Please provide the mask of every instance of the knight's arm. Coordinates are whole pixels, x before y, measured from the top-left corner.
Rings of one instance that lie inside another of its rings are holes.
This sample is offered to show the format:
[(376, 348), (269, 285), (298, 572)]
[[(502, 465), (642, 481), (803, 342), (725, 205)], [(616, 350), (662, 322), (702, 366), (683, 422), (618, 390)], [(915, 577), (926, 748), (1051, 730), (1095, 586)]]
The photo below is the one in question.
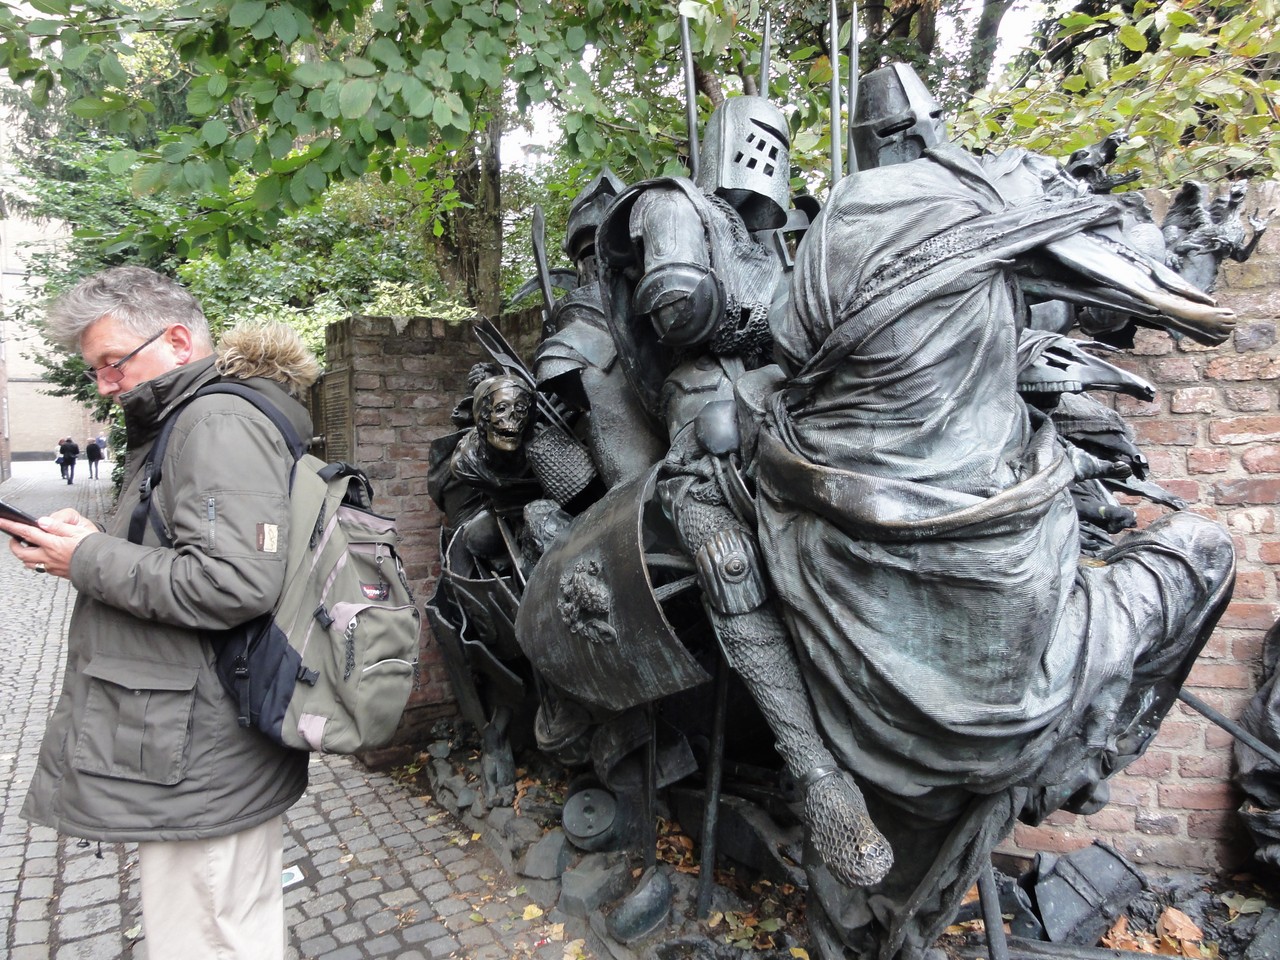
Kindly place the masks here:
[[(1224, 341), (1234, 327), (1234, 312), (1217, 306), (1211, 298), (1168, 268), (1104, 238), (1085, 232), (1048, 243), (1041, 249), (1059, 264), (1086, 278), (1105, 290), (1117, 307), (1126, 301), (1133, 302), (1135, 315), (1150, 316), (1154, 312), (1170, 326), (1200, 342), (1214, 344)], [(1081, 289), (1081, 297), (1073, 298), (1070, 293), (1071, 284), (1064, 284), (1059, 296), (1088, 303), (1097, 301), (1085, 299), (1091, 288), (1087, 285)]]
[(643, 271), (635, 287), (632, 304), (636, 313), (650, 318), (664, 343), (674, 346), (689, 346), (710, 339), (724, 309), (723, 285), (710, 263), (709, 248), (702, 220), (689, 197), (679, 190), (656, 188), (646, 191), (636, 202), (629, 221), (633, 244), (643, 255)]

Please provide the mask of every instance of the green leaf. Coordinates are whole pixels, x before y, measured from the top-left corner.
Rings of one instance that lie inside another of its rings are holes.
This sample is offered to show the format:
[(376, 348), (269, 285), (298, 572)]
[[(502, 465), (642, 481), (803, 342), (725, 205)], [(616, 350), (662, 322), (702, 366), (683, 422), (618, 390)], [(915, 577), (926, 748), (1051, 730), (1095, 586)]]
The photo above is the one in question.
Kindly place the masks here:
[(273, 9), (269, 14), (272, 32), (285, 45), (292, 44), (297, 38), (299, 33), (297, 20), (295, 19), (291, 4)]
[(291, 80), (305, 87), (313, 88), (322, 86), (331, 81), (339, 78), (342, 73), (341, 67), (327, 62), (319, 62), (309, 61), (298, 65), (291, 74)]
[(184, 160), (192, 154), (195, 145), (187, 137), (181, 140), (168, 142), (161, 149), (161, 158), (167, 163), (176, 164)]
[(400, 95), (410, 116), (421, 119), (432, 115), (435, 104), (434, 94), (422, 82), (412, 75), (406, 75), (401, 86)]
[(103, 78), (108, 84), (122, 89), (129, 86), (129, 77), (116, 56), (111, 53), (105, 53), (101, 59), (99, 66)]
[(294, 203), (299, 207), (304, 206), (312, 199), (312, 191), (303, 177), (296, 175), (289, 179), (289, 194)]
[(210, 95), (206, 86), (201, 84), (197, 80), (188, 91), (186, 98), (186, 105), (189, 112), (196, 117), (209, 115), (218, 109), (218, 104)]
[(272, 132), (267, 141), (272, 159), (280, 159), (289, 155), (294, 147), (294, 139), (288, 130), (278, 128)]
[(260, 179), (256, 185), (252, 197), (252, 201), (255, 208), (263, 211), (275, 208), (279, 202), (281, 191), (281, 183), (279, 177), (271, 174)]
[(227, 141), (229, 133), (226, 123), (219, 119), (215, 118), (209, 120), (201, 127), (200, 134), (201, 139), (209, 146), (219, 146)]
[(362, 119), (369, 110), (377, 91), (377, 84), (370, 80), (364, 79), (354, 79), (343, 84), (339, 96), (339, 105), (341, 116), (347, 119)]
[(228, 86), (228, 78), (223, 72), (209, 75), (208, 80), (207, 88), (211, 97), (219, 98), (226, 93)]
[(116, 107), (106, 101), (94, 98), (82, 98), (72, 102), (68, 108), (73, 115), (85, 119), (98, 119), (114, 111)]
[(1147, 41), (1145, 36), (1138, 28), (1131, 24), (1125, 24), (1118, 31), (1117, 38), (1125, 47), (1134, 52), (1144, 52), (1147, 48)]
[(389, 37), (378, 37), (370, 44), (368, 51), (369, 57), (382, 63), (395, 70), (402, 70), (405, 66), (405, 62), (396, 44)]
[(232, 7), (229, 18), (230, 26), (238, 28), (246, 28), (251, 27), (262, 19), (266, 12), (266, 3), (261, 0), (243, 0)]
[(121, 176), (130, 170), (139, 158), (139, 153), (131, 149), (124, 149), (114, 152), (108, 157), (107, 166), (109, 172), (116, 176)]
[(374, 13), (370, 22), (373, 29), (380, 33), (393, 33), (399, 29), (399, 20), (394, 10), (383, 8)]
[(173, 168), (158, 162), (150, 162), (142, 165), (135, 171), (132, 180), (132, 187), (135, 194), (142, 196), (153, 194), (168, 182), (172, 175)]

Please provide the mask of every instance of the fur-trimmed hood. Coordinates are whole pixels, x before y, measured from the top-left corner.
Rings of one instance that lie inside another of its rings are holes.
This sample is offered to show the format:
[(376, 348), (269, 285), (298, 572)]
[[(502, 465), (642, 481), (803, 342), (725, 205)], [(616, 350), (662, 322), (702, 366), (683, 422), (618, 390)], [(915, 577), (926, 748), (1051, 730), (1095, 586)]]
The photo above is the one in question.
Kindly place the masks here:
[(321, 366), (294, 329), (282, 323), (273, 321), (244, 321), (223, 332), (216, 350), (216, 367), (222, 375), (244, 379), (262, 377), (281, 383), (291, 395), (300, 397), (321, 374)]

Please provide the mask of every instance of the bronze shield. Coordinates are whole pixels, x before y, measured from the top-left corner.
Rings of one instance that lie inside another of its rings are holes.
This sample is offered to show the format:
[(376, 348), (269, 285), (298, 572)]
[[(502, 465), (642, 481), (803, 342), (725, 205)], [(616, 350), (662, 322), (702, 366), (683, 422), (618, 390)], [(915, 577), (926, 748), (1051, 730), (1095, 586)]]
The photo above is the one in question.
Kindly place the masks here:
[[(577, 518), (562, 539), (538, 562), (526, 586), (516, 621), (516, 639), (539, 674), (588, 707), (614, 711), (649, 702), (703, 683), (711, 678), (677, 637), (656, 596), (651, 563), (660, 553), (669, 571), (673, 541), (663, 527), (660, 509), (652, 502), (657, 467), (612, 491)], [(662, 595), (694, 585), (692, 574), (659, 588)]]

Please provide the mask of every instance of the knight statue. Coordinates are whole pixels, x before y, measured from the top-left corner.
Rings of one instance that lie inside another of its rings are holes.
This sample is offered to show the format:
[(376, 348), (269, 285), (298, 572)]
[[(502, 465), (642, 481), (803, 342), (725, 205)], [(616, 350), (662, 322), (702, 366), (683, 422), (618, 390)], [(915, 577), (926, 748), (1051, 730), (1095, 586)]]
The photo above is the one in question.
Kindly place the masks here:
[(903, 161), (867, 168), (838, 182), (798, 256), (788, 309), (773, 326), (781, 364), (758, 439), (759, 540), (824, 741), (863, 789), (871, 815), (894, 849), (894, 867), (881, 882), (852, 888), (815, 859), (809, 863), (811, 929), (822, 956), (921, 957), (945, 927), (993, 849), (1020, 817), (1033, 824), (1057, 808), (1089, 812), (1105, 802), (1108, 777), (1142, 754), (1230, 596), (1235, 571), (1232, 541), (1222, 526), (1191, 513), (1173, 513), (1082, 565), (1078, 514), (1071, 490), (1083, 462), (1061, 444), (1054, 422), (1026, 404), (1019, 376), (1038, 351), (1022, 349), (1028, 314), (1018, 281), (1024, 271), (1043, 279), (1055, 297), (1131, 311), (1209, 344), (1226, 338), (1233, 316), (1171, 270), (1124, 245), (1113, 230), (1121, 211), (1105, 197), (1046, 190), (1040, 164), (1020, 150), (980, 159), (928, 136), (931, 125), (859, 121), (876, 139), (859, 152)]

